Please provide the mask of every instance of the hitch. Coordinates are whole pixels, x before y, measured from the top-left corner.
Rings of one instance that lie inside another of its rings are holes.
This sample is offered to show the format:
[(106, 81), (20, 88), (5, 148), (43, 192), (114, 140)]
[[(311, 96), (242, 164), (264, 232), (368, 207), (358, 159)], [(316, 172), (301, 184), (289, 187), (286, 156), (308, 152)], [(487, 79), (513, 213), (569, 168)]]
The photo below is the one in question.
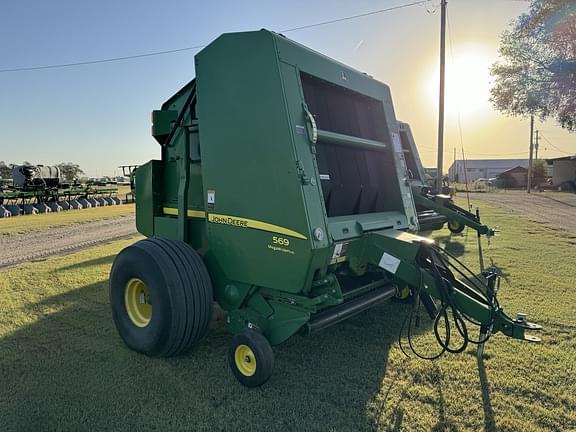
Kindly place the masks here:
[[(371, 262), (378, 265), (386, 252), (389, 256), (393, 250), (400, 262), (393, 276), (410, 286), (418, 301), (422, 303), (433, 319), (436, 340), (442, 349), (441, 354), (445, 352), (457, 353), (465, 350), (469, 343), (478, 345), (481, 354), (484, 344), (492, 335), (500, 332), (511, 338), (533, 342), (540, 342), (539, 338), (525, 333), (528, 331), (542, 330), (542, 326), (527, 321), (525, 314), (518, 314), (514, 320), (508, 316), (498, 302), (497, 295), (500, 288), (501, 273), (493, 265), (477, 275), (456, 258), (427, 239), (405, 233), (400, 236), (388, 230), (370, 234), (367, 253), (371, 255)], [(480, 328), (480, 337), (477, 341), (471, 338), (468, 329), (472, 324)], [(451, 347), (450, 342), (451, 335), (458, 334), (463, 342), (457, 347)], [(433, 303), (433, 298), (440, 302), (439, 308)], [(442, 330), (444, 324), (446, 328)]]

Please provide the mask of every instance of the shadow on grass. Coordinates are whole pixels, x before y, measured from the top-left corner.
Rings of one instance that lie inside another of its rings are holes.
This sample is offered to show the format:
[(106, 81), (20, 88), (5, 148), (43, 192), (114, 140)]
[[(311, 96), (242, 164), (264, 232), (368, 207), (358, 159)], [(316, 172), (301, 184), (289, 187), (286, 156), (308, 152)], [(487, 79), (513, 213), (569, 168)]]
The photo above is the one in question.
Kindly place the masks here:
[[(378, 421), (367, 414), (367, 404), (380, 393), (386, 370), (390, 345), (395, 341), (408, 305), (384, 304), (310, 337), (297, 336), (275, 349), (276, 359), (275, 373), (265, 386), (252, 390), (241, 387), (228, 370), (226, 352), (231, 337), (222, 326), (215, 326), (201, 343), (187, 355), (170, 359), (151, 359), (126, 349), (113, 326), (107, 295), (107, 280), (46, 299), (29, 307), (31, 311), (48, 311), (33, 324), (22, 327), (0, 340), (0, 381), (3, 387), (0, 393), (1, 431), (44, 430), (341, 430), (401, 429), (403, 412), (399, 406), (392, 408), (391, 425), (374, 424)], [(388, 411), (385, 400), (380, 410)]]
[(493, 432), (497, 430), (491, 400), (489, 384), (484, 363), (482, 356), (477, 356), (477, 360), (483, 405), (484, 417), (484, 428), (485, 432)]
[(66, 266), (60, 268), (60, 270), (71, 270), (84, 269), (88, 267), (108, 264), (112, 264), (116, 256), (114, 253), (110, 255), (106, 256), (84, 261)]
[(462, 236), (450, 234), (441, 236), (435, 238), (437, 245), (441, 247), (451, 254), (457, 257), (464, 255), (465, 251), (465, 245), (462, 241)]
[[(436, 387), (438, 395), (438, 422), (431, 428), (432, 432), (457, 431), (458, 429), (455, 423), (450, 420), (446, 418), (446, 404), (442, 389), (442, 385), (439, 380)], [(441, 374), (439, 370), (436, 365), (437, 374)]]

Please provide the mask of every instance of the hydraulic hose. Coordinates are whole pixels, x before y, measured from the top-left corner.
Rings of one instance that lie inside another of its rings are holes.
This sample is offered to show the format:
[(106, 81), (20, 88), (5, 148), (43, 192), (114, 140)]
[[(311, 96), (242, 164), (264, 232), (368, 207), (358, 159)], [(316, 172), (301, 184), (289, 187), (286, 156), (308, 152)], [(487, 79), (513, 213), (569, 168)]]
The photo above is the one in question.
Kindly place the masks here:
[[(467, 322), (480, 327), (482, 331), (492, 327), (495, 315), (499, 307), (494, 293), (489, 292), (490, 288), (466, 266), (444, 249), (434, 245), (424, 247), (420, 262), (420, 282), (414, 294), (415, 300), (409, 314), (405, 319), (402, 325), (399, 336), (399, 347), (405, 355), (409, 356), (402, 345), (402, 336), (407, 323), (407, 338), (410, 349), (418, 358), (432, 360), (438, 358), (446, 352), (453, 353), (461, 353), (467, 348), (469, 343), (476, 344), (483, 344), (490, 338), (490, 332), (483, 332), (487, 334), (482, 340), (475, 340), (471, 338), (468, 329)], [(412, 330), (415, 314), (417, 326), (420, 309), (420, 298), (423, 285), (423, 271), (430, 272), (434, 279), (439, 296), (440, 306), (433, 319), (433, 330), (436, 341), (441, 349), (439, 353), (431, 356), (426, 356), (416, 351), (412, 339)], [(469, 288), (475, 297), (483, 300), (490, 309), (491, 317), (489, 323), (483, 324), (475, 321), (460, 310), (454, 299), (454, 290), (458, 283), (450, 268), (454, 270), (470, 284)], [(454, 335), (453, 326), (462, 339), (460, 346), (452, 347), (450, 343)], [(443, 323), (445, 330), (440, 330)]]

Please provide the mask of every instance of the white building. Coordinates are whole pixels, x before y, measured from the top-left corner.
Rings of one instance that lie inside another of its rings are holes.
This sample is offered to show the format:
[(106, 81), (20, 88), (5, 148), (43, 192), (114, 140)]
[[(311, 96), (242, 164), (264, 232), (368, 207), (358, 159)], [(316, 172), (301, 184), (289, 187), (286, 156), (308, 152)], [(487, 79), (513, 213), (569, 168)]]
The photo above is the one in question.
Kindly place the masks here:
[(519, 166), (521, 167), (528, 168), (528, 159), (488, 159), (484, 160), (457, 160), (449, 167), (448, 175), (451, 182), (455, 182), (462, 183), (466, 181), (470, 182), (482, 178), (494, 178), (503, 172)]

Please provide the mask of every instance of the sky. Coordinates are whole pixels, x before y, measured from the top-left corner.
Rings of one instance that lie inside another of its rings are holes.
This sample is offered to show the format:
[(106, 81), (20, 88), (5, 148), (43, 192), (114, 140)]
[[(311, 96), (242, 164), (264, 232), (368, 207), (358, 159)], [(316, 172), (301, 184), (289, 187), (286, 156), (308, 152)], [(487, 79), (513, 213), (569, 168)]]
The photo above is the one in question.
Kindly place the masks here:
[[(20, 163), (25, 160), (46, 165), (69, 161), (78, 163), (88, 176), (115, 175), (120, 164), (139, 164), (160, 156), (159, 146), (150, 135), (150, 113), (195, 76), (193, 57), (198, 49), (130, 60), (64, 68), (0, 73), (0, 161)], [(20, 0), (16, 2), (3, 2), (0, 18), (0, 70), (104, 59), (207, 44), (222, 33), (266, 28), (277, 31), (368, 12), (413, 2), (408, 0), (305, 1), (301, 0), (281, 1), (259, 0), (202, 2), (198, 1), (104, 0)], [(303, 30), (284, 32), (288, 37), (371, 75), (390, 86), (397, 118), (410, 124), (425, 166), (435, 166), (438, 113), (437, 93), (439, 42), (439, 0), (432, 0), (424, 4)], [(444, 162), (445, 171), (456, 155), (460, 160), (463, 146), (467, 159), (525, 158), (528, 154), (530, 122), (526, 119), (505, 117), (492, 109), (488, 101), (490, 84), (489, 67), (497, 59), (500, 34), (513, 19), (528, 8), (529, 2), (514, 0), (449, 0), (448, 7), (446, 130)], [(541, 136), (540, 157), (553, 157), (576, 153), (576, 135), (565, 132), (553, 121), (537, 123)]]

